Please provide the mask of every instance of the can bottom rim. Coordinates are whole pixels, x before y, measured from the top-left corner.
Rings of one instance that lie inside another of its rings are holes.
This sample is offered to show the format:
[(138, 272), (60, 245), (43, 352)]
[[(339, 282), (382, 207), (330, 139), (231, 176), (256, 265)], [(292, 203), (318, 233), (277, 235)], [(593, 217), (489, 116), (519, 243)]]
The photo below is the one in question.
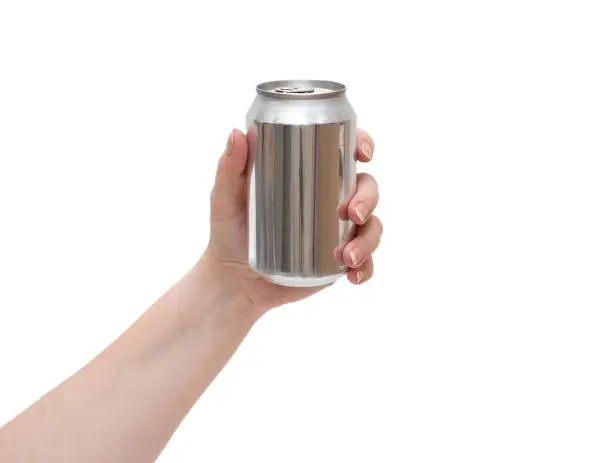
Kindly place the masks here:
[(315, 287), (328, 285), (333, 283), (346, 274), (343, 273), (334, 274), (317, 277), (304, 277), (296, 275), (278, 274), (264, 274), (256, 269), (252, 269), (257, 273), (276, 285), (291, 287)]

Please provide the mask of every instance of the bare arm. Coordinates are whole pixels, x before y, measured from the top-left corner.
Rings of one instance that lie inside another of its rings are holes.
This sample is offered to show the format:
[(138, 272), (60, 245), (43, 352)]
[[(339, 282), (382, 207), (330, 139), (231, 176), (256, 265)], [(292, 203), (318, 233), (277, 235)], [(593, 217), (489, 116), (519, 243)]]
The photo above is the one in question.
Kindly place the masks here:
[(119, 338), (82, 370), (46, 395), (26, 411), (0, 430), (0, 462), (151, 462), (157, 457), (185, 415), (228, 360), (248, 332), (257, 317), (240, 291), (217, 282), (203, 260), (189, 273), (144, 313), (142, 317)]
[[(0, 463), (130, 463), (151, 462), (158, 456), (188, 411), (226, 363), (257, 319), (271, 308), (307, 297), (321, 288), (288, 288), (274, 285), (253, 272), (247, 264), (247, 237), (246, 228), (247, 138), (235, 129), (229, 137), (227, 147), (220, 159), (211, 199), (211, 237), (207, 250), (194, 268), (143, 314), (141, 318), (118, 339), (84, 368), (53, 390), (0, 430)], [(353, 239), (345, 243), (339, 254), (348, 268), (347, 277), (354, 285), (366, 282), (373, 274), (372, 253), (378, 245), (382, 229), (379, 219), (372, 214), (378, 200), (378, 188), (372, 176), (359, 174), (354, 195), (339, 206), (339, 217), (352, 220), (355, 225)], [(368, 163), (372, 158), (374, 141), (362, 130), (358, 135), (356, 159)]]

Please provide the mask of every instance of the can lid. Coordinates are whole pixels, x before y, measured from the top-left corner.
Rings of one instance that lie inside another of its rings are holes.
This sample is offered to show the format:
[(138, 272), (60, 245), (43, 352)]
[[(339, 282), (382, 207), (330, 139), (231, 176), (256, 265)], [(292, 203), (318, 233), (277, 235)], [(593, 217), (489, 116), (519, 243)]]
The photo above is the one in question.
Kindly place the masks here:
[(258, 93), (270, 97), (281, 99), (295, 100), (322, 99), (335, 97), (344, 93), (346, 88), (343, 84), (331, 81), (319, 80), (279, 80), (277, 81), (272, 81), (259, 84), (256, 88)]

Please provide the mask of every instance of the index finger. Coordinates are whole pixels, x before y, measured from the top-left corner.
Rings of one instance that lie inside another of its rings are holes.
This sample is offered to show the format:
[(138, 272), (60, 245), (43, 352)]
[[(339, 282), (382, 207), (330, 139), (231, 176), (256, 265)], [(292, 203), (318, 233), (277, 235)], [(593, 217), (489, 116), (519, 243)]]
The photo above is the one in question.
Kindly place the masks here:
[(356, 137), (357, 144), (355, 152), (355, 159), (362, 162), (367, 162), (371, 161), (373, 155), (374, 149), (374, 143), (372, 138), (366, 131), (362, 129), (358, 129)]

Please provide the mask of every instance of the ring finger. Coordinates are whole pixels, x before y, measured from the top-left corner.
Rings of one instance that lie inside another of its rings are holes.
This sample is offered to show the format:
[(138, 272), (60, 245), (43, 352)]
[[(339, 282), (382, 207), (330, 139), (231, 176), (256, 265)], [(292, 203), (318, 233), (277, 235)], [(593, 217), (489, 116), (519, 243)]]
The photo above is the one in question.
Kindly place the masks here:
[(351, 268), (358, 268), (362, 266), (379, 245), (382, 233), (382, 224), (376, 216), (371, 216), (365, 225), (358, 227), (357, 232), (357, 236), (347, 244), (343, 251), (343, 260), (345, 264)]

